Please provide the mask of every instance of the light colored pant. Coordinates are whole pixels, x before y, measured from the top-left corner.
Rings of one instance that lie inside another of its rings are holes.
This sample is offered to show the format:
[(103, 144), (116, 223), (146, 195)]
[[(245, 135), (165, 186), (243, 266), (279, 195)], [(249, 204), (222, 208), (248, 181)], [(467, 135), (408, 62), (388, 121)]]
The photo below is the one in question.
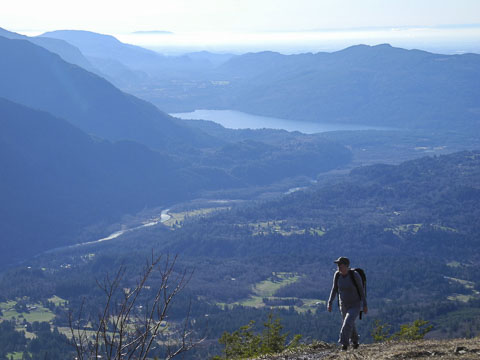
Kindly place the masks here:
[(358, 343), (359, 337), (355, 326), (355, 322), (360, 312), (360, 307), (356, 307), (346, 308), (343, 306), (341, 306), (341, 310), (343, 318), (343, 322), (342, 327), (340, 332), (339, 343), (348, 346), (351, 338), (352, 343)]

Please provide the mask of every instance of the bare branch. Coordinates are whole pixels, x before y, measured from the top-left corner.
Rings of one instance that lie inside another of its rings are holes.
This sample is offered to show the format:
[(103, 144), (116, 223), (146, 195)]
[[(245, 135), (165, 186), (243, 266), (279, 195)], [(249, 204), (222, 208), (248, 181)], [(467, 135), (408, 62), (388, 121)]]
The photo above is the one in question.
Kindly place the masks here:
[[(72, 337), (79, 360), (102, 357), (108, 359), (146, 359), (159, 342), (159, 337), (163, 332), (169, 309), (176, 296), (186, 287), (193, 275), (193, 271), (189, 272), (185, 270), (179, 273), (174, 271), (177, 261), (177, 256), (171, 257), (154, 256), (153, 250), (151, 255), (146, 261), (133, 287), (128, 287), (129, 279), (125, 278), (126, 268), (123, 264), (111, 278), (108, 273), (102, 281), (96, 280), (98, 286), (105, 295), (105, 304), (96, 321), (91, 323), (95, 329), (93, 345), (90, 343), (86, 327), (80, 327), (83, 310), (83, 302), (76, 325), (70, 312), (69, 323)], [(182, 330), (178, 331), (179, 336), (174, 342), (176, 347), (174, 351), (169, 345), (167, 352), (167, 360), (172, 358), (191, 349), (203, 340), (193, 341), (193, 332), (189, 331), (191, 308), (190, 302), (187, 315)], [(154, 289), (151, 299), (139, 305), (140, 300)]]

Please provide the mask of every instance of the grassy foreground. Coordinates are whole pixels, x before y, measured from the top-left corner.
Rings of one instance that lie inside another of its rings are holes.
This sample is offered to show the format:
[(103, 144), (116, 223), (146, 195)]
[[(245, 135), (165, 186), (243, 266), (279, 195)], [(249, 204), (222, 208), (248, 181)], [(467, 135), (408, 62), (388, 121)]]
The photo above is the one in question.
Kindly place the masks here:
[(360, 348), (355, 350), (351, 349), (345, 352), (341, 352), (335, 344), (317, 343), (300, 348), (296, 350), (290, 350), (284, 353), (277, 355), (265, 356), (258, 359), (273, 360), (291, 360), (295, 359), (310, 360), (330, 360), (337, 359), (342, 360), (365, 359), (383, 360), (404, 359), (480, 359), (480, 337), (472, 339), (427, 340), (423, 340), (404, 342), (386, 342), (382, 343), (361, 345)]

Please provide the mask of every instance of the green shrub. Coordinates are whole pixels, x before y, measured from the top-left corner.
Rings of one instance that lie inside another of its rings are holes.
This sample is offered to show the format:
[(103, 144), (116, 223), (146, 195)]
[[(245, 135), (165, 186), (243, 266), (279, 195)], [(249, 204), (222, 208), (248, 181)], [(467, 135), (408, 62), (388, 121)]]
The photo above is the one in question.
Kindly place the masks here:
[(260, 334), (254, 334), (253, 327), (256, 322), (253, 321), (237, 330), (232, 333), (224, 332), (218, 342), (225, 346), (223, 357), (217, 356), (212, 360), (231, 359), (242, 359), (261, 355), (281, 352), (286, 349), (298, 346), (302, 335), (295, 335), (291, 343), (286, 346), (286, 340), (288, 333), (282, 334), (283, 327), (278, 318), (274, 320), (272, 314), (269, 314), (268, 321), (264, 323), (264, 331)]
[(423, 339), (426, 334), (431, 331), (433, 327), (432, 325), (428, 325), (428, 321), (420, 320), (416, 320), (411, 324), (407, 324), (401, 325), (400, 330), (391, 336), (392, 340), (418, 340)]
[(383, 323), (379, 320), (375, 320), (374, 324), (374, 328), (371, 333), (372, 336), (374, 340), (374, 342), (383, 342), (389, 340), (390, 336), (389, 337), (391, 327), (388, 323)]
[(432, 325), (428, 325), (428, 321), (417, 319), (413, 323), (409, 324), (404, 324), (400, 326), (400, 330), (392, 335), (390, 335), (390, 331), (391, 327), (389, 324), (376, 320), (374, 324), (374, 328), (371, 333), (372, 336), (375, 342), (392, 341), (404, 341), (419, 340), (424, 338), (427, 333), (431, 331), (433, 327)]

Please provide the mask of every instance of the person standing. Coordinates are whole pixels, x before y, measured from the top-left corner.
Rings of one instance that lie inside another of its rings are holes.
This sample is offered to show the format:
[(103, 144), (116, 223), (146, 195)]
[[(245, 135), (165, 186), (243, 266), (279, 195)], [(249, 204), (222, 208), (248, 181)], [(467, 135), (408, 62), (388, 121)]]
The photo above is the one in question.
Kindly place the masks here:
[(343, 351), (347, 350), (351, 339), (354, 349), (358, 348), (359, 344), (359, 337), (355, 326), (355, 322), (362, 309), (366, 315), (368, 311), (367, 302), (361, 276), (357, 272), (350, 269), (350, 262), (348, 258), (344, 257), (340, 257), (333, 262), (338, 265), (338, 270), (334, 275), (332, 287), (327, 305), (327, 310), (331, 312), (334, 299), (338, 294), (340, 308), (343, 318), (343, 323), (340, 331), (339, 342), (342, 346)]

